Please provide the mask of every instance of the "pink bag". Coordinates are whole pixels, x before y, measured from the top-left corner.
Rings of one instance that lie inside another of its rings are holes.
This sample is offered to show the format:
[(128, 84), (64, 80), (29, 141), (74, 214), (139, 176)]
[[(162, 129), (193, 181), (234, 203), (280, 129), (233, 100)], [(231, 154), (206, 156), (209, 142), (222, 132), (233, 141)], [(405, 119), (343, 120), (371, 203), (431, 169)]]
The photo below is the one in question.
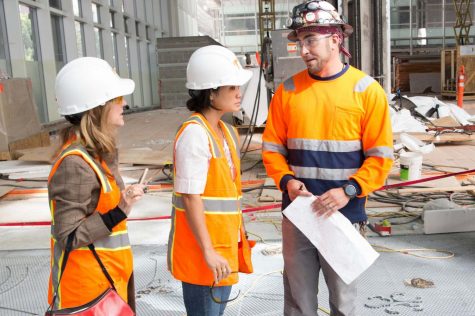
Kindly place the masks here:
[(45, 316), (58, 316), (65, 315), (88, 316), (134, 316), (135, 314), (130, 307), (119, 295), (116, 291), (113, 281), (106, 268), (103, 264), (96, 252), (93, 243), (88, 246), (101, 267), (101, 268), (109, 282), (112, 286), (92, 301), (81, 306), (71, 308), (67, 308), (59, 310), (52, 310), (56, 299), (59, 285), (63, 273), (72, 247), (72, 242), (75, 232), (74, 230), (68, 237), (67, 243), (61, 270), (61, 276), (51, 304), (45, 314)]
[(113, 288), (109, 288), (97, 298), (90, 302), (81, 306), (72, 308), (68, 308), (54, 311), (50, 310), (45, 313), (45, 316), (77, 315), (78, 316), (131, 316), (135, 315), (130, 307), (118, 294)]

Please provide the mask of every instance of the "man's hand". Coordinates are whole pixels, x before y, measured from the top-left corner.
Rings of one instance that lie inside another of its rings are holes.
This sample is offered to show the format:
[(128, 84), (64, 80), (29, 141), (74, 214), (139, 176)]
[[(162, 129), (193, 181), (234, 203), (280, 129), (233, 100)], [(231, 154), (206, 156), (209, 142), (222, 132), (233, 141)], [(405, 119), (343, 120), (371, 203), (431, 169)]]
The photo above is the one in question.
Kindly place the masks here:
[(327, 218), (337, 211), (346, 206), (350, 199), (344, 192), (343, 188), (335, 188), (329, 190), (317, 198), (312, 204), (313, 209), (318, 216), (324, 216)]
[(289, 195), (290, 200), (292, 201), (298, 196), (312, 196), (312, 193), (308, 192), (303, 182), (300, 181), (295, 179), (292, 179), (287, 182), (287, 191)]
[(230, 274), (232, 272), (227, 260), (219, 254), (213, 249), (207, 249), (204, 253), (205, 260), (209, 268), (213, 273), (214, 278), (214, 282), (217, 284), (222, 280), (228, 277)]

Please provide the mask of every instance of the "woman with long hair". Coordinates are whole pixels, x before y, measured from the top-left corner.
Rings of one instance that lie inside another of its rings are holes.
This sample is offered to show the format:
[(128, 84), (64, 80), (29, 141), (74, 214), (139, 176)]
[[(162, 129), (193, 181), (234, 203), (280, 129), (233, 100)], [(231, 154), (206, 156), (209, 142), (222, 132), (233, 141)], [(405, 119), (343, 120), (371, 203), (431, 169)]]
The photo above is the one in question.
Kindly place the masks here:
[[(49, 282), (49, 302), (53, 310), (77, 307), (90, 302), (112, 287), (99, 262), (100, 260), (111, 278), (117, 294), (135, 311), (135, 294), (133, 278), (133, 258), (128, 236), (126, 220), (133, 204), (143, 196), (143, 185), (136, 184), (125, 187), (118, 170), (118, 162), (116, 145), (117, 129), (124, 125), (123, 109), (126, 104), (124, 97), (134, 91), (135, 85), (132, 80), (120, 78), (106, 61), (97, 58), (86, 57), (76, 59), (65, 65), (57, 75), (55, 88), (59, 111), (72, 125), (63, 132), (63, 146), (54, 164), (48, 180), (48, 192), (52, 217), (51, 238), (51, 274)], [(94, 245), (95, 251), (91, 249), (89, 245)]]

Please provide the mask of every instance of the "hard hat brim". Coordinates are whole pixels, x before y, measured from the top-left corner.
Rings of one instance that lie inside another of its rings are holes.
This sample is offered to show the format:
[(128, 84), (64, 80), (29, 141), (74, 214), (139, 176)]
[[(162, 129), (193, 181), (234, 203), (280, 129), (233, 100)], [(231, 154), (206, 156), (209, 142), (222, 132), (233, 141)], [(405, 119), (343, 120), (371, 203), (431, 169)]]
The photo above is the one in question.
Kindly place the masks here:
[(253, 73), (249, 70), (243, 69), (238, 69), (234, 75), (224, 79), (219, 82), (212, 82), (200, 84), (192, 83), (187, 82), (185, 85), (187, 89), (196, 90), (215, 89), (219, 87), (226, 86), (242, 86), (248, 82), (251, 78)]
[[(340, 25), (334, 25), (337, 26), (341, 26), (343, 30), (343, 33), (344, 37), (349, 37), (353, 32), (353, 28), (351, 25), (347, 24), (344, 24)], [(290, 41), (295, 42), (298, 40), (297, 30), (293, 30), (287, 35), (287, 39)], [(317, 25), (310, 25), (303, 27), (302, 28), (314, 26), (322, 26), (324, 27), (325, 25), (319, 24)], [(326, 25), (328, 26), (335, 26), (333, 25)]]
[(120, 83), (120, 89), (121, 95), (119, 95), (116, 97), (129, 95), (133, 93), (135, 89), (135, 82), (131, 79), (125, 78), (121, 78)]

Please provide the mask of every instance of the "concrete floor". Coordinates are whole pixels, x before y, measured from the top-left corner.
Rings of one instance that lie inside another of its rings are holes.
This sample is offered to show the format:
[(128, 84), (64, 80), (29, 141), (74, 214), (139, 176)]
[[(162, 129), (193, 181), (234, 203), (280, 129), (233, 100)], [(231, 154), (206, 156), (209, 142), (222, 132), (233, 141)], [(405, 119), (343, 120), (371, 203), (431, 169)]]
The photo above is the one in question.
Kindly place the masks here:
[[(475, 274), (473, 270), (475, 233), (426, 236), (401, 236), (389, 238), (371, 237), (369, 241), (373, 244), (399, 249), (418, 248), (445, 249), (455, 253), (455, 257), (450, 259), (434, 259), (420, 258), (400, 253), (383, 253), (373, 266), (360, 278), (358, 286), (357, 315), (367, 316), (378, 315), (404, 315), (437, 316), (446, 315), (469, 316), (475, 315)], [(10, 316), (29, 315), (42, 315), (46, 309), (47, 282), (49, 273), (49, 250), (30, 250), (28, 251), (0, 251), (0, 315)], [(133, 246), (134, 253), (137, 297), (137, 314), (147, 316), (180, 316), (185, 315), (182, 299), (180, 283), (174, 280), (169, 274), (166, 268), (166, 247), (163, 245)], [(256, 272), (251, 275), (241, 275), (241, 282), (234, 287), (231, 296), (236, 296), (240, 290), (240, 298), (228, 306), (225, 315), (283, 315), (283, 291), (281, 271), (283, 267), (282, 254), (262, 255), (267, 250), (273, 250), (280, 245), (278, 241), (268, 244), (259, 243), (254, 250), (253, 257)], [(320, 277), (320, 287), (319, 302), (322, 309), (318, 315), (327, 315), (324, 311), (328, 309), (328, 294), (323, 277)], [(415, 288), (404, 284), (404, 279), (421, 278), (435, 282), (433, 288)], [(421, 254), (429, 256), (444, 255), (429, 251)]]
[[(361, 278), (357, 306), (358, 315), (448, 315), (475, 316), (475, 274), (473, 269), (475, 233), (467, 233), (421, 236), (421, 225), (417, 229), (405, 228), (405, 236), (379, 237), (370, 237), (371, 243), (397, 249), (416, 248), (429, 248), (444, 249), (455, 253), (455, 257), (450, 259), (430, 259), (411, 256), (397, 252), (383, 253), (376, 262)], [(24, 227), (0, 227), (0, 315), (43, 315), (46, 308), (46, 293), (49, 270), (49, 226)], [(129, 229), (134, 251), (138, 315), (184, 315), (180, 284), (169, 275), (166, 268), (166, 245), (170, 220), (140, 221), (129, 221)], [(256, 238), (264, 241), (257, 244), (253, 255), (255, 274), (241, 276), (241, 281), (233, 291), (234, 295), (241, 289), (241, 298), (227, 308), (226, 315), (282, 315), (283, 301), (283, 291), (281, 271), (283, 267), (283, 259), (278, 249), (281, 241), (280, 226), (280, 212), (274, 211), (246, 217), (247, 228)], [(170, 211), (169, 193), (150, 194), (134, 214), (136, 218), (167, 215)], [(19, 202), (22, 207), (9, 214), (15, 220), (39, 218), (47, 218), (49, 213), (45, 196), (36, 203)], [(431, 280), (436, 284), (433, 288), (421, 289), (405, 286), (404, 280), (418, 277)], [(127, 138), (127, 130), (120, 133), (134, 147), (148, 146), (151, 142), (143, 135), (133, 139)], [(320, 304), (324, 310), (328, 309), (328, 294), (322, 276), (319, 281), (320, 285)], [(264, 171), (261, 166), (243, 175), (243, 180), (257, 179)], [(259, 151), (249, 154), (243, 164), (243, 170), (251, 166), (259, 157)], [(245, 196), (247, 205), (255, 205), (260, 191), (253, 191)], [(464, 106), (469, 113), (475, 114), (475, 101), (469, 101)], [(157, 139), (168, 136), (168, 128), (156, 135)], [(6, 219), (1, 212), (5, 205), (0, 200), (0, 222)], [(172, 111), (167, 111), (167, 121), (178, 115)], [(157, 127), (154, 116), (146, 123)], [(389, 306), (381, 307), (381, 302), (388, 302)], [(133, 116), (136, 123), (140, 125), (140, 120)], [(159, 148), (165, 144), (154, 142)], [(441, 255), (428, 251), (427, 255)], [(275, 252), (274, 256), (263, 253)], [(322, 310), (319, 315), (327, 315)]]

